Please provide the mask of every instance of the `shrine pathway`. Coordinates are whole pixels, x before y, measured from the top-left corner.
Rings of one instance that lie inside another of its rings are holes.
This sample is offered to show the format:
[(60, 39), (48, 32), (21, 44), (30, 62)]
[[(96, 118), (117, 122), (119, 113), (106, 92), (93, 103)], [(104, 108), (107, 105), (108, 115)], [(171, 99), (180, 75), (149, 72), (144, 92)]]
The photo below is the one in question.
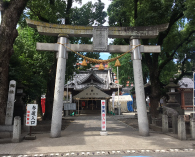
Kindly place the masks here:
[[(75, 119), (66, 129), (61, 132), (61, 138), (50, 138), (50, 133), (44, 133), (36, 134), (36, 140), (24, 140), (20, 143), (16, 143), (0, 144), (0, 154), (8, 155), (11, 154), (24, 155), (30, 154), (33, 156), (41, 156), (45, 154), (55, 154), (60, 156), (79, 155), (90, 154), (94, 155), (98, 153), (112, 154), (113, 153), (124, 153), (131, 152), (133, 153), (137, 151), (142, 152), (151, 151), (155, 152), (178, 151), (195, 151), (193, 148), (194, 141), (181, 141), (170, 136), (154, 132), (150, 132), (150, 136), (146, 137), (139, 136), (138, 130), (121, 122), (117, 120), (117, 116), (107, 116), (107, 126), (108, 136), (100, 136), (100, 115), (93, 116), (75, 116), (74, 119)], [(71, 119), (74, 117), (66, 117)]]

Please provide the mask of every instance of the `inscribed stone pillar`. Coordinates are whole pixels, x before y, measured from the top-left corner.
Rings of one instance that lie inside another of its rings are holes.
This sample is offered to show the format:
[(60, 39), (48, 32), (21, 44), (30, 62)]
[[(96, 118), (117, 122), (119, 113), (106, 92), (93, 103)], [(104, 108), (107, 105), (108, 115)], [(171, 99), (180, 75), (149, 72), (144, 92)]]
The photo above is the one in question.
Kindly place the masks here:
[(5, 121), (5, 125), (12, 125), (13, 115), (14, 106), (15, 96), (16, 85), (16, 81), (12, 80), (11, 79), (9, 86), (8, 98), (7, 105), (6, 114)]
[(190, 120), (190, 125), (191, 137), (194, 141), (195, 137), (195, 118), (192, 117)]
[(51, 130), (51, 135), (49, 135), (53, 138), (56, 138), (61, 136), (61, 132), (62, 114), (63, 105), (64, 87), (65, 77), (66, 65), (66, 61), (67, 55), (66, 48), (62, 45), (61, 44), (63, 44), (68, 43), (68, 39), (64, 36), (66, 35), (59, 35), (59, 41), (60, 43), (58, 49), (58, 56), (56, 73), (55, 86), (54, 98), (53, 109), (52, 117)]
[(12, 142), (17, 143), (21, 141), (21, 117), (17, 116), (15, 117), (14, 118), (13, 133), (13, 135)]
[(179, 115), (178, 118), (178, 138), (181, 140), (186, 140), (186, 129), (185, 124), (184, 115)]
[[(147, 115), (146, 104), (145, 96), (144, 92), (144, 88), (142, 72), (142, 67), (141, 62), (142, 56), (141, 58), (140, 48), (138, 47), (134, 49), (132, 53), (133, 66), (134, 76), (135, 88), (136, 98), (137, 108), (138, 118), (139, 134), (143, 136), (149, 136), (149, 128)], [(140, 43), (139, 39), (132, 39), (131, 42), (132, 47), (134, 47), (140, 44)]]
[(167, 133), (168, 131), (168, 116), (166, 115), (162, 115), (162, 131), (163, 133)]

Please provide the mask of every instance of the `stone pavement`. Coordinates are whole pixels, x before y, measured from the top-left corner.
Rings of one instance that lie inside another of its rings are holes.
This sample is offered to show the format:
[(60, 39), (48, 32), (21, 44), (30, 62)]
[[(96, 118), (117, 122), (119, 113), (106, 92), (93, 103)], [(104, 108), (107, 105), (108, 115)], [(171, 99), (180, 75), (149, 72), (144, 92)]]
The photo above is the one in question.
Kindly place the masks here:
[(140, 136), (139, 137), (138, 130), (119, 121), (117, 119), (130, 117), (132, 115), (114, 116), (107, 116), (107, 126), (108, 136), (100, 136), (100, 115), (90, 116), (82, 116), (68, 117), (67, 118), (75, 119), (66, 129), (61, 132), (61, 138), (50, 138), (50, 133), (36, 133), (36, 140), (24, 140), (20, 143), (14, 143), (0, 144), (0, 156), (14, 156), (12, 155), (20, 156), (18, 155), (25, 156), (29, 155), (34, 156), (69, 156), (82, 155), (115, 154), (119, 153), (123, 154), (128, 153), (143, 152), (147, 152), (151, 151), (155, 152), (178, 151), (195, 151), (194, 147), (195, 141), (181, 141), (170, 136), (150, 131), (150, 136), (146, 137)]

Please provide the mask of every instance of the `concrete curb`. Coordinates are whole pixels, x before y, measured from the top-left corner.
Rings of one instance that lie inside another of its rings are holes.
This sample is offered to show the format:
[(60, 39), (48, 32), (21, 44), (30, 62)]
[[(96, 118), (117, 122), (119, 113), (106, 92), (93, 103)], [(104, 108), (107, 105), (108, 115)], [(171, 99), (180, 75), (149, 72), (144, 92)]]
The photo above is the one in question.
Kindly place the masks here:
[(68, 156), (66, 157), (73, 156), (84, 156), (103, 155), (109, 156), (116, 155), (129, 155), (140, 154), (155, 153), (174, 153), (191, 152), (195, 152), (195, 149), (189, 148), (182, 149), (178, 148), (179, 149), (172, 149), (160, 150), (153, 149), (155, 150), (148, 149), (130, 150), (132, 149), (126, 150), (118, 150), (98, 151), (92, 151), (71, 152), (63, 152), (55, 153), (37, 154), (15, 154), (11, 155), (5, 154), (3, 155), (2, 153), (1, 157), (46, 157), (63, 156)]

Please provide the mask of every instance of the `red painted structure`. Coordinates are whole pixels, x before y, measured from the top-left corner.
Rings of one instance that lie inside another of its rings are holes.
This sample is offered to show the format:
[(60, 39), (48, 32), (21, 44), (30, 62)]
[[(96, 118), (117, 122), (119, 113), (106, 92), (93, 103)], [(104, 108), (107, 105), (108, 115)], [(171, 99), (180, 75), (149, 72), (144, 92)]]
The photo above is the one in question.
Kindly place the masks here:
[(45, 102), (46, 98), (41, 98), (41, 102), (42, 112), (44, 115), (45, 111)]

